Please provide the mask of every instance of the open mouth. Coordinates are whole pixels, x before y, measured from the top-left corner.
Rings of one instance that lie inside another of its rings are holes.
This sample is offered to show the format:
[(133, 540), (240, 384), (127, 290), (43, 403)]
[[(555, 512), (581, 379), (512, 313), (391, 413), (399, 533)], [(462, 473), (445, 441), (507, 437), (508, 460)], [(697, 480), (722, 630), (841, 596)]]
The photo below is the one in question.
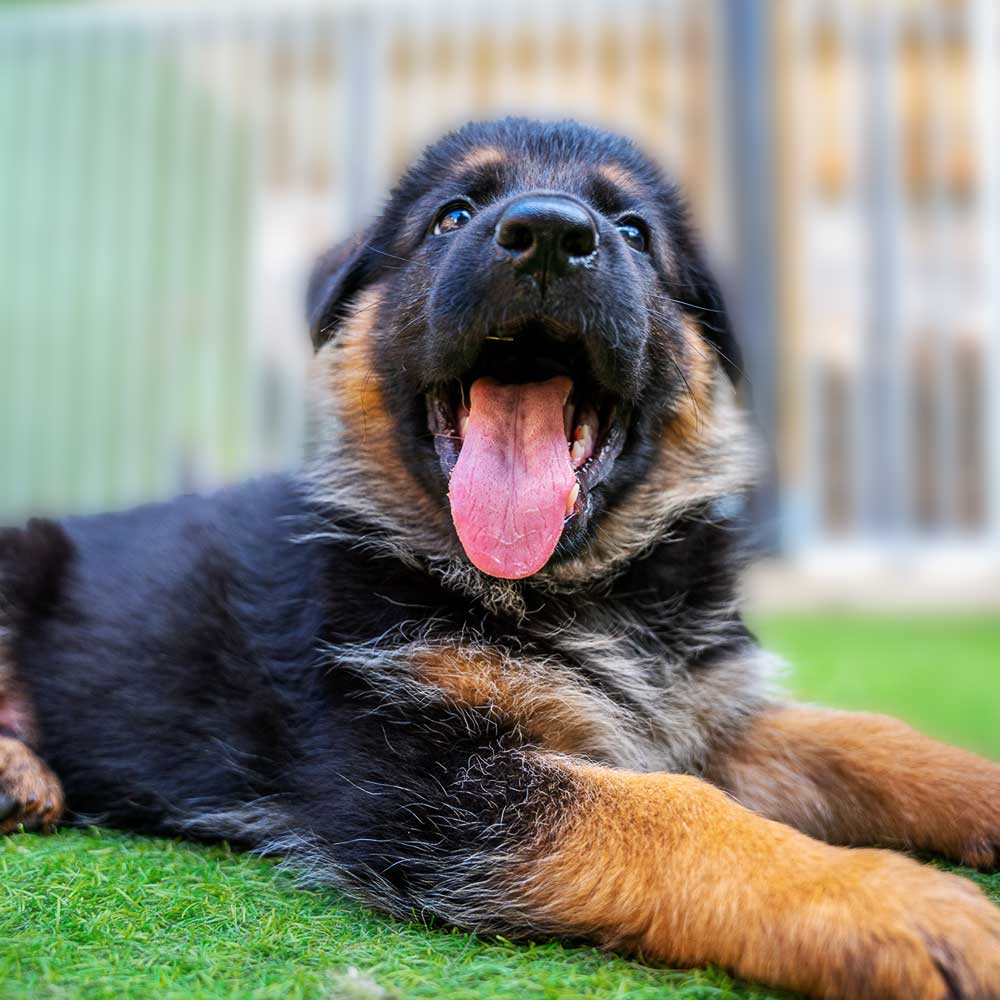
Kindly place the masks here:
[(527, 577), (542, 568), (552, 556), (569, 520), (587, 514), (590, 491), (607, 477), (627, 438), (627, 414), (620, 400), (600, 387), (580, 346), (555, 339), (542, 324), (532, 323), (488, 337), (473, 367), (462, 377), (434, 387), (426, 393), (428, 423), (442, 467), (449, 480), (449, 499), (458, 537), (473, 564), (490, 575), (511, 579)]

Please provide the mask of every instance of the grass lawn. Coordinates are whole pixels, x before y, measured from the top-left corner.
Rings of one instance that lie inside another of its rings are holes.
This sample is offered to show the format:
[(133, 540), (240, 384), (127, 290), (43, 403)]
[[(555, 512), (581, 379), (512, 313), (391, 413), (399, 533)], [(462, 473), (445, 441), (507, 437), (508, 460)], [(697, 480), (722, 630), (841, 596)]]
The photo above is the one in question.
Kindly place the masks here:
[[(575, 1000), (582, 997), (772, 1000), (773, 994), (736, 984), (720, 972), (674, 973), (602, 955), (591, 949), (545, 944), (526, 947), (381, 919), (326, 892), (299, 890), (270, 863), (208, 848), (93, 831), (65, 831), (50, 837), (19, 835), (0, 842), (0, 997), (247, 998), (286, 997), (335, 998), (488, 998)], [(936, 734), (1000, 758), (1000, 621), (983, 619), (918, 620), (772, 617), (756, 622), (763, 639), (798, 665), (787, 683), (797, 694), (831, 704), (891, 711)], [(977, 879), (1000, 903), (1000, 879), (963, 872)]]

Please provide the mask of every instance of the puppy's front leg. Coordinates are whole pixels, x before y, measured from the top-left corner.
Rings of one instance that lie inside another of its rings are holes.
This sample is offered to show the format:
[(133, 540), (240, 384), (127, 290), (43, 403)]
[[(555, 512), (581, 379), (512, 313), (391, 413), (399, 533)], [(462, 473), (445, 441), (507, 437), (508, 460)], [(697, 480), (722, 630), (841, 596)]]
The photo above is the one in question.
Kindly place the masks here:
[[(750, 812), (707, 782), (688, 776), (626, 772), (538, 751), (481, 750), (447, 774), (445, 745), (433, 781), (393, 803), (386, 797), (364, 798), (362, 805), (375, 811), (350, 862), (359, 879), (377, 876), (361, 894), (403, 914), (425, 907), (452, 921), (486, 931), (581, 938), (677, 966), (719, 965), (745, 978), (827, 1000), (1000, 1000), (1000, 911), (969, 881), (933, 870), (892, 852), (834, 847)], [(400, 899), (385, 898), (394, 886), (407, 888)]]
[(630, 773), (569, 764), (579, 788), (577, 803), (566, 820), (565, 834), (553, 852), (541, 860), (532, 881), (541, 911), (559, 919), (564, 929), (588, 934), (604, 944), (632, 949), (647, 957), (685, 966), (716, 963), (744, 977), (818, 997), (846, 1000), (943, 1000), (947, 997), (1000, 999), (1000, 912), (970, 882), (932, 870), (891, 852), (830, 847), (744, 809), (709, 784), (684, 776)]
[(742, 734), (722, 749), (710, 765), (707, 776), (753, 810), (832, 843), (881, 846), (928, 851), (989, 871), (1000, 867), (1000, 766), (970, 753), (926, 738), (897, 720), (880, 715), (834, 711), (789, 704), (762, 712)]

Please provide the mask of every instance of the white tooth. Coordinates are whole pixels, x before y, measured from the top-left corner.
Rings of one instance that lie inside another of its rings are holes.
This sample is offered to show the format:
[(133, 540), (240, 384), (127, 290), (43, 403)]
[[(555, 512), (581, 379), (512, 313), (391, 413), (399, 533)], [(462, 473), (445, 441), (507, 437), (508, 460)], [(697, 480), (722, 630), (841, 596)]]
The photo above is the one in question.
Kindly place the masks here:
[(580, 487), (578, 482), (575, 482), (570, 492), (567, 497), (565, 512), (567, 516), (571, 514), (579, 495)]
[(574, 435), (574, 439), (571, 449), (571, 461), (574, 468), (578, 468), (592, 455), (594, 448), (594, 435), (589, 421), (577, 426)]

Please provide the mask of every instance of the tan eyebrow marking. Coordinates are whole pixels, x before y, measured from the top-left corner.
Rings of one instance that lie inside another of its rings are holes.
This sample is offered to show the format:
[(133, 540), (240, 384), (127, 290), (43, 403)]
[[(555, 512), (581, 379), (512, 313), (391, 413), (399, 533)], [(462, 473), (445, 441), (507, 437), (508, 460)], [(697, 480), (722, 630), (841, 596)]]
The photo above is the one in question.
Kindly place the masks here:
[(637, 180), (625, 167), (618, 163), (613, 162), (603, 164), (596, 169), (604, 180), (633, 196), (637, 197), (642, 194), (642, 188)]
[(507, 154), (497, 146), (484, 146), (472, 149), (459, 160), (456, 166), (459, 171), (474, 169), (482, 169), (486, 167), (498, 165), (507, 161)]

